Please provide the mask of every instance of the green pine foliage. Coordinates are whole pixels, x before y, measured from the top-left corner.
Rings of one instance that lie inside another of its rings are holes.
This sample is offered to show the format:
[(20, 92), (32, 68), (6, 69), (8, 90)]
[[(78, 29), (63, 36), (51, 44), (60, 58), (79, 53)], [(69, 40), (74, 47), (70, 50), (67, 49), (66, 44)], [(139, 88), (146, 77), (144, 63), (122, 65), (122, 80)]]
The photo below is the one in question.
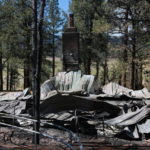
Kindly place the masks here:
[[(149, 62), (150, 52), (150, 35), (149, 37), (150, 29), (150, 4), (149, 0), (80, 0), (70, 0), (70, 12), (73, 12), (75, 17), (75, 24), (80, 34), (80, 50), (81, 68), (84, 73), (89, 74), (94, 74), (101, 82), (101, 84), (105, 84), (111, 81), (114, 81), (125, 86), (135, 89), (139, 89), (144, 86), (149, 87), (150, 66)], [(31, 61), (32, 45), (32, 4), (30, 0), (0, 0), (0, 90), (12, 90), (21, 89), (31, 86), (31, 71), (32, 65)], [(61, 33), (67, 25), (67, 14), (60, 11), (58, 0), (47, 0), (46, 2), (45, 15), (43, 27), (43, 44), (44, 42), (42, 67), (41, 72), (42, 82), (59, 71), (61, 71), (61, 59), (56, 58), (62, 56), (61, 48)], [(38, 0), (38, 24), (39, 22), (39, 17), (41, 1)]]

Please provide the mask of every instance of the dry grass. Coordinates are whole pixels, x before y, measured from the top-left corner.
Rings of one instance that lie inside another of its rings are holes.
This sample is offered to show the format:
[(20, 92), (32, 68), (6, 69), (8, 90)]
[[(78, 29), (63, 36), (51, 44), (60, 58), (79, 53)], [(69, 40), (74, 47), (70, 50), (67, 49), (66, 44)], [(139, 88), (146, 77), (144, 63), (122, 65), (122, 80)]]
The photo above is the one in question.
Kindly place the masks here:
[[(150, 73), (150, 63), (147, 59), (145, 62), (143, 73), (143, 85), (149, 89), (150, 91), (150, 75), (145, 74), (146, 71), (149, 71)], [(18, 80), (16, 84), (16, 90), (23, 90), (23, 69), (19, 69), (19, 73), (20, 75)], [(55, 63), (56, 61), (55, 67), (56, 65), (56, 75), (59, 72), (63, 71), (62, 62), (61, 58), (57, 57), (56, 56)], [(114, 65), (115, 67), (119, 64), (117, 60), (115, 59), (110, 59), (108, 63), (109, 72)], [(91, 69), (91, 73), (92, 75), (96, 75), (96, 63), (92, 63)], [(4, 76), (4, 91), (6, 88), (6, 79), (7, 81), (6, 77), (7, 75), (6, 70), (5, 68), (3, 72)], [(52, 58), (51, 57), (47, 57), (46, 59), (51, 62), (52, 62)], [(100, 69), (101, 70), (102, 70), (101, 66)]]

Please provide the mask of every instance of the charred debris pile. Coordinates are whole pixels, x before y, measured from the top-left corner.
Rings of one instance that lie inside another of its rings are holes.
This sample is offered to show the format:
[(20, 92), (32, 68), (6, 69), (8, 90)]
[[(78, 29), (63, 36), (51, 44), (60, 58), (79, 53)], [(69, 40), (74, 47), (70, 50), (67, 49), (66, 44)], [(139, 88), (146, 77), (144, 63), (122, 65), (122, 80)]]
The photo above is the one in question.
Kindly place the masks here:
[[(96, 81), (92, 75), (82, 75), (80, 69), (79, 71), (61, 72), (54, 77), (48, 80), (41, 85), (41, 100), (40, 104), (41, 126), (44, 127), (43, 123), (44, 121), (50, 124), (56, 124), (64, 129), (78, 133), (78, 135), (86, 135), (93, 136), (98, 138), (103, 137), (111, 137), (122, 138), (128, 140), (142, 140), (150, 138), (150, 92), (145, 88), (135, 91), (131, 89), (126, 88), (115, 83), (111, 82), (104, 86), (100, 88), (100, 84)], [(29, 89), (25, 89), (24, 91), (20, 92), (0, 92), (0, 119), (1, 125), (7, 123), (11, 124), (13, 120), (13, 124), (17, 124), (17, 127), (32, 126), (32, 116), (33, 112), (32, 107), (32, 95)], [(31, 118), (28, 120), (19, 119), (23, 117), (26, 118)]]

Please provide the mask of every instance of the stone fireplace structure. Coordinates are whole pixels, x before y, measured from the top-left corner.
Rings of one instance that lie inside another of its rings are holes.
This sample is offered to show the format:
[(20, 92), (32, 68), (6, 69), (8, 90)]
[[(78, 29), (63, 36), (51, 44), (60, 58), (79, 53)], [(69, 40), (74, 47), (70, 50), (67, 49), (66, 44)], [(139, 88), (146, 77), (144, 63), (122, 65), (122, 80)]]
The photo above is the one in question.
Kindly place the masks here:
[(74, 25), (74, 15), (72, 14), (69, 15), (69, 20), (68, 27), (67, 27), (62, 35), (62, 41), (63, 57), (63, 70), (65, 71), (78, 70), (79, 68), (79, 34), (76, 27)]

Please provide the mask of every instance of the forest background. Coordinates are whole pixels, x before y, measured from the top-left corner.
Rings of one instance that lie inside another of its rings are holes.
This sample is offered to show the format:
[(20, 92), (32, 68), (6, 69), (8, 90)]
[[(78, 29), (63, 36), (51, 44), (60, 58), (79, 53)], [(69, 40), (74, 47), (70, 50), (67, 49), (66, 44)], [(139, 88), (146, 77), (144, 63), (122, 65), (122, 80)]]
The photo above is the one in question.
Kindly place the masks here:
[[(80, 34), (80, 66), (83, 73), (88, 74), (93, 74), (99, 81), (102, 86), (112, 81), (133, 89), (140, 89), (144, 87), (150, 88), (150, 60), (149, 62), (150, 54), (150, 0), (74, 0), (70, 0), (69, 8), (70, 12), (74, 13), (75, 19), (75, 26), (77, 27)], [(21, 90), (27, 87), (31, 87), (32, 73), (32, 29), (32, 5), (31, 0), (0, 0), (0, 91), (7, 90)], [(47, 0), (46, 3), (43, 26), (43, 49), (41, 73), (41, 83), (53, 76), (62, 70), (62, 48), (61, 35), (67, 25), (68, 18), (66, 13), (59, 8), (58, 0)], [(39, 0), (37, 10), (39, 22), (40, 18), (40, 5), (41, 1)]]

